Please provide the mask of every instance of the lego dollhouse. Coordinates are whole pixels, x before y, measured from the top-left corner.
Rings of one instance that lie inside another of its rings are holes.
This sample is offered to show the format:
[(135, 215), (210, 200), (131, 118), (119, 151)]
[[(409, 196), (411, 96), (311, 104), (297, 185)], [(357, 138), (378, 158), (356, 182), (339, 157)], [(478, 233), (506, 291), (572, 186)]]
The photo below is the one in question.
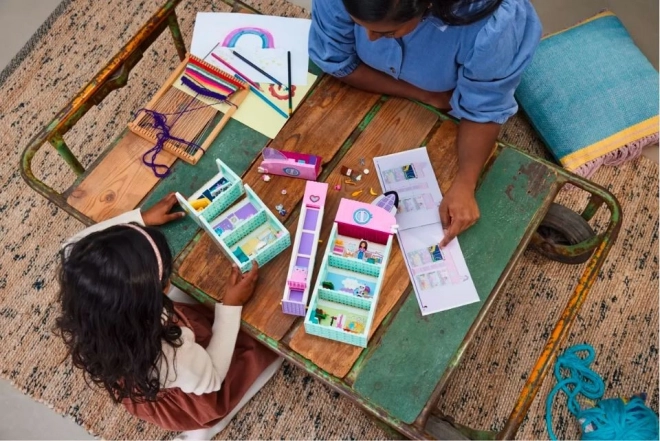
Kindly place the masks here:
[[(196, 223), (213, 239), (230, 261), (237, 265), (243, 273), (249, 271), (254, 259), (262, 267), (291, 244), (289, 232), (248, 185), (244, 185), (240, 178), (228, 166), (218, 159), (217, 163), (219, 172), (188, 199), (176, 192), (176, 196), (181, 206)], [(246, 196), (238, 201), (244, 195)]]
[(332, 229), (304, 322), (306, 333), (366, 348), (392, 245), (393, 238), (397, 230), (395, 215), (398, 199), (395, 193), (380, 196), (373, 204), (369, 204), (342, 198)]

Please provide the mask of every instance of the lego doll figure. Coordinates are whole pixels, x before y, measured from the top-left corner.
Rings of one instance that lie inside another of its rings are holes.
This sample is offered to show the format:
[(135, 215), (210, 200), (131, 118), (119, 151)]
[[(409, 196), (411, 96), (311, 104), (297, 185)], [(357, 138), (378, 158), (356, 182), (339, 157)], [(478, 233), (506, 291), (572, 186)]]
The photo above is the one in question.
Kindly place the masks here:
[(368, 245), (366, 241), (362, 240), (359, 245), (359, 246), (356, 258), (360, 260), (364, 260), (365, 259)]

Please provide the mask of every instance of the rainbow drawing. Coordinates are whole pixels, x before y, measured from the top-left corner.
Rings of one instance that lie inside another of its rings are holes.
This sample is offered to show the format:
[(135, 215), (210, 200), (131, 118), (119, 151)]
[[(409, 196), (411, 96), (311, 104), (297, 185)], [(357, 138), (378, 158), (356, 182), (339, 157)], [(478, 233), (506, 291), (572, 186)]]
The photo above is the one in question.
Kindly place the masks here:
[(222, 47), (234, 48), (241, 37), (245, 35), (254, 35), (260, 37), (262, 41), (262, 48), (275, 48), (273, 35), (269, 31), (262, 28), (254, 27), (241, 27), (243, 28), (238, 28), (230, 32), (225, 38), (222, 43)]

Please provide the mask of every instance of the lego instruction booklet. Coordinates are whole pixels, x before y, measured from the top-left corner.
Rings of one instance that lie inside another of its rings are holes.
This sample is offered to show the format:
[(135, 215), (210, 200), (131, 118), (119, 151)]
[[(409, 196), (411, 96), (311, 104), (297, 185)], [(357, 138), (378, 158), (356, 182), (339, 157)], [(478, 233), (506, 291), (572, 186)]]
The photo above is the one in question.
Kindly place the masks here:
[(398, 239), (422, 314), (427, 315), (477, 302), (479, 298), (457, 239), (452, 240), (443, 250), (438, 246), (444, 236), (438, 209), (442, 196), (426, 148), (416, 149), (381, 157), (373, 158), (383, 192), (396, 191), (399, 197), (399, 205), (396, 217), (399, 226)]

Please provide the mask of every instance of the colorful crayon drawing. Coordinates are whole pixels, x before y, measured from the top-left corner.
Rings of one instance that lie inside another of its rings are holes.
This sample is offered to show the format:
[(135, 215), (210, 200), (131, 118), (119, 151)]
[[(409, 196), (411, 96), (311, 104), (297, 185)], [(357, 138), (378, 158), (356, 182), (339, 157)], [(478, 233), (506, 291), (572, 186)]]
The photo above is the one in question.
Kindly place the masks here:
[(273, 36), (268, 30), (257, 27), (243, 27), (235, 29), (228, 33), (222, 42), (222, 47), (235, 48), (240, 38), (246, 35), (251, 35), (259, 37), (261, 40), (263, 49), (270, 48), (275, 48), (275, 44)]
[(289, 91), (279, 85), (271, 84), (268, 89), (271, 96), (279, 100), (288, 100), (290, 92), (292, 97), (292, 99), (295, 95), (296, 87), (295, 85), (291, 86), (291, 91)]

